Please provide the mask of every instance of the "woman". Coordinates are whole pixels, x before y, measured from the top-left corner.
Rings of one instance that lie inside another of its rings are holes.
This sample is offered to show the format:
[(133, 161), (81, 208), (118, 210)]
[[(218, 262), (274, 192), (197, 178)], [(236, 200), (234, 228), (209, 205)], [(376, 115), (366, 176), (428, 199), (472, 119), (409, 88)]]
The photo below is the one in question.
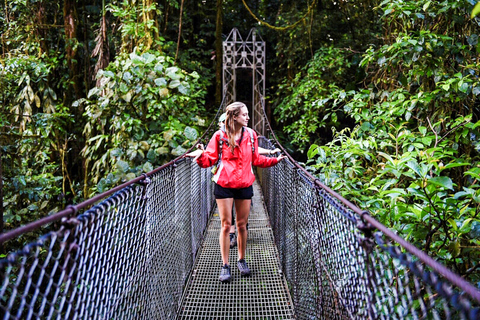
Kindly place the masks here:
[(245, 260), (247, 237), (247, 225), (253, 193), (252, 185), (255, 179), (251, 166), (268, 167), (275, 165), (286, 156), (280, 155), (275, 158), (268, 158), (258, 154), (258, 142), (256, 133), (247, 126), (249, 118), (246, 104), (239, 102), (235, 102), (226, 107), (225, 129), (216, 131), (205, 150), (202, 145), (196, 146), (201, 149), (185, 155), (195, 158), (200, 167), (206, 168), (217, 164), (217, 170), (214, 175), (215, 188), (214, 192), (221, 221), (221, 229), (219, 237), (220, 247), (223, 265), (220, 274), (219, 280), (223, 282), (231, 282), (231, 270), (229, 264), (229, 252), (230, 246), (229, 235), (232, 218), (232, 207), (235, 203), (236, 213), (236, 222), (238, 235), (237, 242), (239, 259), (237, 265), (241, 275), (246, 276), (250, 275), (250, 270)]
[[(235, 215), (234, 211), (235, 209), (233, 205), (232, 210), (232, 217), (230, 230), (229, 234), (230, 248), (232, 248), (236, 246), (237, 245), (237, 241), (235, 229)], [(258, 147), (258, 153), (262, 155), (268, 154), (269, 155), (273, 155), (273, 154), (281, 152), (282, 151), (278, 148), (272, 149), (274, 150), (267, 149), (261, 148), (263, 147)], [(225, 131), (225, 125), (226, 113), (222, 113), (218, 121), (219, 129)], [(201, 150), (197, 150), (197, 155), (201, 154)], [(247, 233), (248, 231), (248, 223), (247, 225)]]

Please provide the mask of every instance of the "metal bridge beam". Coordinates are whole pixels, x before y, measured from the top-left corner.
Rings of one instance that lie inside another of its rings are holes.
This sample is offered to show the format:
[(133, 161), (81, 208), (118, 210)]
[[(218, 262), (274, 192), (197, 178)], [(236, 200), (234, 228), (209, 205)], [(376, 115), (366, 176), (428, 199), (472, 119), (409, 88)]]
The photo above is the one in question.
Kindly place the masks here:
[(251, 29), (247, 39), (244, 41), (238, 29), (234, 28), (223, 43), (223, 91), (225, 107), (236, 100), (236, 68), (252, 69), (252, 111), (251, 116), (253, 129), (263, 135), (265, 134), (265, 121), (263, 116), (265, 91), (265, 43), (255, 29)]

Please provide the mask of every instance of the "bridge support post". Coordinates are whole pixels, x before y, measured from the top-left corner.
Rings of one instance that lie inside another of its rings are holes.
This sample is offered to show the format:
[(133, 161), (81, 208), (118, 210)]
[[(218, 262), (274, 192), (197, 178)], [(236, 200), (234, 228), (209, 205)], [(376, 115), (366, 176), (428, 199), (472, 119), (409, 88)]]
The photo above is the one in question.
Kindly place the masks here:
[(238, 30), (234, 27), (223, 44), (223, 85), (224, 107), (237, 100), (236, 99), (236, 68), (250, 69), (252, 76), (252, 111), (251, 113), (252, 127), (262, 135), (265, 135), (265, 121), (263, 116), (265, 105), (265, 43), (255, 29), (251, 29), (247, 39), (243, 40)]

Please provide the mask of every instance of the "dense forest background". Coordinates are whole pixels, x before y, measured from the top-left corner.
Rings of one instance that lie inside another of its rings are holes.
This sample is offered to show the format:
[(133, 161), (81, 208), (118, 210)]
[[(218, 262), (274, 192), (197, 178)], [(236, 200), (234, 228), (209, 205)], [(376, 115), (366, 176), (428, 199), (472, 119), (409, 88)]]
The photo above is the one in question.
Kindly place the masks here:
[[(187, 150), (207, 126), (221, 99), (221, 41), (235, 26), (245, 35), (255, 26), (267, 45), (267, 108), (277, 134), (291, 153), (330, 186), (404, 237), (480, 287), (480, 176), (479, 43), (480, 19), (469, 17), (476, 0), (383, 0), (298, 0), (193, 1), (189, 0), (4, 0), (0, 12), (1, 53), (0, 68), (0, 197), (3, 230), (9, 230), (60, 210), (70, 203), (77, 203), (122, 182), (149, 171)], [(10, 247), (21, 245), (30, 238), (18, 238)], [(239, 79), (250, 86), (248, 76)]]

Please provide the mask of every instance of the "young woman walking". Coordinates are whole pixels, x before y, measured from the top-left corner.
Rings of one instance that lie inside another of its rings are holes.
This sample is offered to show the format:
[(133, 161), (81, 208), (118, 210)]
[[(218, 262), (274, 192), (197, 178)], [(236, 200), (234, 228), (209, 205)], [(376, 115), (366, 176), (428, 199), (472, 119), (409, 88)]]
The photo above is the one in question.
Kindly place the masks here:
[(200, 167), (205, 168), (218, 164), (213, 180), (215, 183), (214, 192), (221, 221), (221, 228), (219, 237), (220, 247), (223, 265), (220, 274), (219, 280), (223, 282), (231, 282), (231, 271), (229, 263), (229, 257), (230, 241), (229, 236), (232, 219), (232, 207), (235, 203), (236, 215), (236, 223), (238, 235), (237, 241), (238, 249), (238, 259), (237, 266), (242, 276), (247, 276), (251, 273), (245, 260), (247, 237), (247, 225), (253, 193), (252, 185), (255, 179), (252, 165), (264, 168), (276, 165), (280, 161), (285, 158), (284, 154), (274, 158), (269, 158), (259, 154), (257, 135), (253, 130), (247, 127), (249, 118), (248, 109), (244, 103), (235, 102), (226, 107), (225, 129), (216, 131), (204, 151), (202, 145), (198, 145), (199, 150), (190, 153), (185, 156), (194, 157)]

